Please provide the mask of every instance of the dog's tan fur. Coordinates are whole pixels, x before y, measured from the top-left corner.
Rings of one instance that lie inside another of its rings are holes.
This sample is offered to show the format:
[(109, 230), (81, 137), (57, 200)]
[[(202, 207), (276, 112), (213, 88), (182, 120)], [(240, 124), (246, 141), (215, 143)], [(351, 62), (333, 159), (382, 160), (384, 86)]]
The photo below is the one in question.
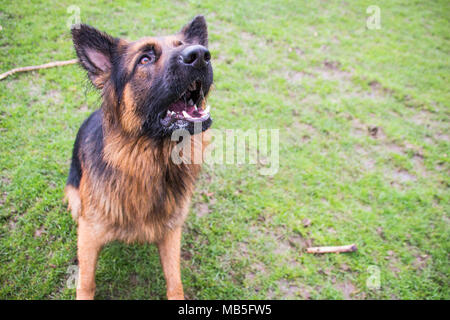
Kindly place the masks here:
[[(117, 240), (127, 243), (157, 243), (167, 287), (167, 299), (184, 299), (180, 270), (180, 246), (182, 226), (187, 216), (196, 178), (200, 171), (204, 149), (211, 142), (207, 131), (190, 136), (191, 150), (190, 161), (177, 164), (171, 159), (177, 143), (169, 138), (158, 139), (146, 134), (144, 125), (149, 118), (143, 111), (143, 106), (148, 106), (147, 98), (155, 77), (164, 73), (166, 65), (173, 66), (173, 56), (177, 58), (184, 41), (207, 44), (206, 22), (203, 17), (196, 17), (183, 31), (173, 36), (157, 38), (148, 37), (134, 42), (114, 38), (82, 24), (81, 29), (72, 30), (75, 47), (81, 63), (95, 87), (102, 91), (102, 107), (85, 122), (86, 126), (90, 125), (89, 119), (94, 119), (96, 127), (80, 130), (74, 148), (71, 169), (65, 191), (68, 207), (78, 224), (78, 248), (79, 274), (76, 299), (93, 299), (95, 292), (95, 270), (101, 247), (112, 241)], [(143, 48), (150, 48), (158, 59), (145, 67), (136, 67), (136, 63), (141, 61)], [(112, 71), (113, 61), (118, 66), (113, 54), (120, 57), (121, 79)], [(87, 130), (98, 130), (89, 133), (83, 134)], [(205, 108), (204, 100), (199, 108)]]
[[(161, 148), (155, 148), (150, 140), (139, 140), (124, 141), (122, 136), (106, 138), (104, 159), (112, 166), (117, 168), (117, 172), (121, 172), (120, 176), (114, 175), (114, 181), (95, 180), (88, 173), (82, 176), (79, 192), (70, 186), (66, 188), (66, 195), (72, 215), (78, 222), (78, 255), (80, 272), (77, 293), (77, 299), (92, 299), (95, 292), (95, 268), (100, 249), (106, 244), (114, 240), (118, 240), (129, 243), (136, 242), (152, 242), (157, 243), (167, 285), (167, 299), (183, 299), (183, 293), (179, 264), (181, 229), (188, 212), (190, 201), (194, 188), (194, 182), (200, 170), (200, 164), (180, 165), (188, 168), (189, 175), (185, 176), (187, 189), (183, 203), (176, 203), (173, 198), (168, 197), (156, 216), (148, 214), (154, 211), (154, 199), (150, 195), (154, 193), (153, 187), (158, 184), (157, 179), (164, 179), (161, 170), (161, 161), (166, 161), (165, 166), (175, 166), (171, 170), (180, 170), (170, 159), (170, 154), (175, 146), (175, 142), (168, 142)], [(198, 136), (191, 136), (191, 158), (196, 154), (202, 154), (210, 141), (208, 130), (202, 134), (201, 140)], [(153, 179), (148, 180), (148, 172), (153, 172)]]

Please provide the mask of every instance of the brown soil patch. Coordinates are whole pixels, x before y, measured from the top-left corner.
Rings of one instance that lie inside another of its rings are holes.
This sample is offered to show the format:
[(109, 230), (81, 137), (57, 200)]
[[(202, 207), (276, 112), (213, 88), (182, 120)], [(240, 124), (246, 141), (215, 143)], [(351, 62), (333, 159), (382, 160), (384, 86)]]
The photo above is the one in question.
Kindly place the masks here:
[(299, 122), (300, 121), (294, 121), (294, 123), (289, 127), (287, 129), (288, 136), (291, 142), (297, 145), (301, 145), (301, 144), (309, 142), (316, 134), (317, 130), (312, 126), (308, 124)]
[(9, 178), (5, 177), (0, 177), (0, 185), (2, 186), (2, 190), (0, 190), (0, 206), (2, 206), (5, 204), (8, 194), (5, 190), (6, 186), (8, 186), (11, 182), (11, 180)]
[(207, 215), (210, 211), (209, 207), (207, 203), (196, 203), (194, 206), (194, 212), (196, 213), (197, 217), (199, 217), (201, 218)]
[(416, 258), (412, 264), (415, 269), (422, 270), (426, 267), (429, 262), (430, 258), (430, 255), (423, 254), (421, 255), (417, 255)]
[(395, 182), (404, 183), (414, 181), (416, 180), (416, 177), (408, 172), (408, 171), (401, 169), (403, 170), (394, 171), (391, 175)]
[(344, 71), (340, 69), (341, 65), (338, 61), (332, 61), (327, 60), (323, 61), (322, 66), (318, 68), (315, 68), (314, 71), (317, 72), (319, 77), (325, 80), (336, 81), (346, 80), (350, 80), (352, 76), (350, 72)]
[(343, 295), (345, 300), (349, 300), (353, 298), (351, 297), (356, 293), (357, 289), (353, 284), (352, 282), (347, 280), (348, 281), (337, 283), (335, 284), (335, 288), (340, 291)]
[(440, 141), (449, 142), (450, 140), (450, 136), (446, 134), (442, 133), (439, 133), (435, 135), (435, 139)]
[(284, 76), (286, 80), (287, 80), (290, 82), (300, 82), (304, 79), (309, 79), (315, 77), (311, 74), (306, 72), (301, 71), (289, 70), (290, 71), (286, 71)]
[(367, 126), (358, 119), (353, 119), (351, 123), (352, 130), (355, 135), (361, 136), (366, 134), (367, 132)]
[(41, 226), (41, 227), (35, 230), (34, 234), (34, 238), (36, 238), (41, 237), (44, 232), (45, 234), (45, 230), (44, 226)]
[[(294, 299), (299, 296), (300, 291), (300, 287), (293, 283), (293, 282), (283, 279), (277, 282), (279, 293), (280, 294), (282, 299)], [(308, 294), (309, 296), (309, 291)]]
[(382, 128), (377, 126), (368, 126), (367, 128), (369, 135), (376, 139), (380, 139), (382, 140), (386, 139), (386, 136)]
[(245, 280), (246, 282), (250, 282), (254, 280), (258, 275), (262, 275), (266, 274), (267, 270), (265, 265), (261, 262), (257, 262), (253, 264), (252, 263), (251, 269), (252, 270), (245, 275)]
[(378, 81), (375, 80), (368, 83), (371, 89), (372, 95), (380, 96), (381, 95), (390, 95), (394, 92), (393, 91), (389, 89), (382, 86)]

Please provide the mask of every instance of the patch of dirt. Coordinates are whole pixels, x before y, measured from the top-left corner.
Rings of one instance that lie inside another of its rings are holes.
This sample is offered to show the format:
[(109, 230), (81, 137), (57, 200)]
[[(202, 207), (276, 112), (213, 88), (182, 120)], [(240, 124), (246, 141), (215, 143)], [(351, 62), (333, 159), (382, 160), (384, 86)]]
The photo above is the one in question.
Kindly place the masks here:
[(354, 286), (352, 282), (347, 280), (348, 281), (340, 282), (335, 284), (335, 288), (340, 291), (343, 295), (345, 300), (351, 300), (353, 295), (357, 292), (357, 288)]
[(361, 136), (366, 134), (367, 132), (367, 126), (358, 119), (356, 118), (354, 119), (353, 119), (351, 123), (352, 131), (355, 135)]
[(6, 191), (1, 191), (0, 196), (0, 206), (3, 206), (5, 204), (8, 194)]
[(283, 255), (288, 253), (291, 251), (291, 247), (288, 242), (287, 244), (285, 241), (278, 241), (276, 246), (273, 252), (278, 255)]
[(324, 67), (331, 70), (339, 70), (341, 65), (340, 62), (334, 61), (324, 60), (323, 63)]
[(181, 258), (186, 261), (190, 261), (191, 260), (193, 256), (191, 252), (182, 249), (181, 252)]
[(421, 174), (419, 175), (426, 176), (427, 174), (427, 172), (424, 164), (424, 160), (423, 156), (416, 154), (415, 154), (411, 160), (413, 164), (414, 170), (419, 173)]
[(85, 103), (84, 103), (77, 109), (82, 112), (87, 112), (89, 109), (88, 105)]
[[(278, 281), (277, 282), (278, 288), (282, 299), (294, 299), (299, 296), (300, 291), (300, 287), (293, 283), (293, 282), (283, 279)], [(309, 293), (308, 291), (308, 295), (309, 297)]]
[(374, 80), (369, 82), (369, 86), (371, 89), (371, 95), (377, 95), (375, 96), (386, 95), (390, 95), (394, 92), (392, 90), (384, 87), (378, 81)]
[(411, 117), (410, 116), (410, 121), (418, 125), (430, 125), (431, 119), (432, 114), (430, 112), (423, 110), (421, 110), (417, 112)]
[(394, 251), (390, 250), (388, 251), (387, 252), (387, 256), (385, 256), (385, 260), (387, 260), (389, 261), (388, 266), (389, 270), (391, 270), (395, 275), (399, 274), (401, 270), (397, 267), (400, 263), (400, 262), (397, 256)]
[(394, 182), (405, 183), (413, 181), (417, 180), (416, 179), (416, 177), (412, 174), (407, 171), (408, 170), (400, 169), (402, 170), (398, 170), (391, 173), (391, 176), (394, 180)]
[(56, 104), (61, 104), (63, 100), (62, 97), (61, 92), (58, 90), (51, 90), (47, 92), (45, 96), (46, 100), (49, 102), (51, 101)]
[(350, 72), (344, 71), (340, 69), (341, 65), (340, 62), (334, 61), (325, 60), (322, 64), (322, 67), (316, 68), (315, 67), (314, 71), (317, 72), (320, 77), (325, 80), (333, 80), (337, 81), (346, 80), (350, 80), (352, 76)]
[(284, 78), (290, 82), (292, 82), (296, 83), (300, 82), (304, 79), (309, 79), (314, 77), (313, 75), (307, 72), (291, 70), (287, 71), (286, 71), (284, 75)]
[(200, 202), (202, 203), (196, 203), (194, 207), (194, 210), (197, 216), (197, 217), (201, 218), (209, 214), (210, 210), (208, 204), (206, 203)]
[(361, 146), (360, 145), (356, 145), (354, 150), (356, 154), (358, 157), (358, 159), (362, 166), (365, 171), (371, 171), (375, 168), (376, 162), (375, 160), (371, 158), (371, 156), (370, 152)]
[(439, 133), (435, 135), (435, 139), (440, 141), (449, 142), (450, 140), (450, 136), (446, 134), (442, 133)]
[(35, 230), (34, 234), (34, 238), (36, 238), (41, 237), (44, 232), (45, 234), (45, 230), (44, 226), (41, 226), (41, 227)]
[[(411, 159), (415, 172), (425, 177), (427, 173), (424, 164), (424, 157), (422, 148), (411, 144), (405, 141), (403, 146), (395, 143), (387, 141), (387, 137), (382, 128), (378, 126), (366, 126), (358, 119), (352, 119), (352, 125), (354, 133), (358, 135), (362, 135), (366, 128), (368, 134), (375, 139), (380, 140), (382, 144), (373, 147), (373, 150), (377, 152), (386, 152), (404, 156), (412, 153), (413, 155)], [(371, 170), (375, 167), (376, 162), (368, 157), (370, 152), (358, 144), (355, 148), (355, 152), (360, 156), (361, 162), (366, 169)], [(410, 173), (405, 169), (394, 171), (391, 175), (395, 181), (402, 183), (416, 180), (416, 176)]]
[(314, 240), (312, 238), (310, 239), (306, 239), (301, 236), (302, 235), (297, 234), (290, 236), (288, 239), (288, 241), (291, 246), (300, 250), (303, 250), (307, 248), (312, 246)]
[(386, 239), (383, 228), (381, 227), (377, 227), (376, 232), (381, 238), (385, 240)]
[(9, 220), (8, 225), (9, 229), (12, 231), (16, 229), (17, 227), (17, 219), (13, 218)]
[(311, 221), (310, 219), (306, 218), (305, 217), (302, 221), (302, 223), (305, 228), (310, 226), (312, 222)]
[(384, 133), (382, 128), (377, 126), (368, 126), (368, 128), (367, 129), (370, 135), (371, 136), (376, 139), (382, 139), (382, 140), (386, 139), (386, 137), (385, 133)]
[(248, 282), (252, 282), (257, 276), (262, 274), (266, 274), (267, 270), (265, 265), (261, 262), (258, 262), (251, 265), (251, 271), (246, 274), (245, 277), (245, 281)]
[(241, 31), (236, 35), (241, 41), (239, 42), (241, 46), (245, 53), (245, 55), (242, 55), (242, 58), (248, 61), (257, 61), (259, 52), (265, 50), (273, 44), (271, 44), (272, 40), (259, 37), (251, 33), (245, 31)]
[(370, 171), (374, 169), (376, 164), (375, 160), (374, 160), (369, 157), (369, 152), (359, 145), (356, 145), (355, 147), (355, 151), (359, 157), (358, 158), (365, 170)]
[[(297, 101), (298, 97), (294, 94), (292, 94), (296, 92), (290, 91), (290, 97), (295, 99), (298, 105), (303, 109), (308, 108), (312, 109), (317, 110), (317, 105), (319, 105), (323, 100), (323, 98), (316, 94), (309, 94), (305, 97), (300, 100), (300, 102)], [(317, 111), (320, 113), (320, 110)]]
[(327, 276), (330, 276), (332, 272), (332, 268), (323, 269), (321, 268), (316, 271), (320, 274)]
[(130, 276), (130, 281), (129, 279), (130, 283), (134, 286), (137, 286), (139, 282), (138, 274), (136, 273), (132, 273)]
[(288, 52), (292, 52), (295, 51), (295, 53), (299, 56), (305, 55), (304, 54), (305, 52), (301, 49), (298, 47), (293, 47), (295, 48), (289, 47), (288, 50)]
[(28, 86), (28, 94), (33, 97), (37, 99), (42, 95), (42, 88), (37, 82), (31, 81)]
[(404, 153), (404, 151), (402, 147), (394, 143), (389, 143), (384, 146), (386, 150), (392, 153), (398, 154), (399, 155), (403, 155)]
[(326, 230), (331, 234), (337, 234), (337, 232), (334, 228), (330, 227)]
[(327, 52), (329, 50), (330, 46), (326, 45), (321, 45), (320, 50), (321, 51), (323, 52)]
[(39, 83), (38, 81), (31, 80), (28, 85), (27, 87), (28, 91), (28, 95), (33, 98), (34, 101), (38, 101), (45, 104), (51, 103), (56, 104), (61, 104), (63, 101), (61, 91), (53, 89), (46, 91), (48, 92), (43, 93), (44, 89)]
[(351, 270), (349, 266), (347, 264), (343, 263), (342, 263), (339, 268), (340, 270), (346, 272), (350, 270)]
[(436, 170), (438, 171), (442, 171), (446, 170), (446, 167), (444, 162), (439, 162), (435, 167)]
[(316, 134), (317, 130), (311, 125), (304, 123), (302, 123), (296, 120), (291, 126), (287, 128), (288, 137), (294, 144), (299, 145), (309, 142)]
[(238, 248), (237, 248), (239, 252), (241, 257), (248, 257), (248, 252), (247, 243), (245, 242), (239, 242), (238, 244)]
[(381, 127), (372, 125), (368, 125), (364, 123), (360, 120), (356, 118), (352, 119), (351, 124), (352, 130), (354, 134), (360, 136), (367, 135), (367, 134), (373, 138), (379, 140), (386, 140), (387, 136), (386, 135)]
[(416, 258), (412, 264), (415, 269), (419, 270), (423, 270), (427, 265), (430, 259), (430, 255), (424, 254), (420, 255), (416, 255)]
[(2, 188), (1, 192), (0, 193), (0, 206), (3, 206), (6, 201), (8, 194), (5, 190), (7, 185), (8, 186), (11, 182), (11, 181), (9, 178), (5, 177), (0, 177), (0, 185)]
[[(276, 282), (278, 289), (279, 293), (277, 298), (286, 299), (296, 299), (300, 298), (306, 300), (311, 300), (311, 292), (315, 290), (305, 285), (298, 285), (289, 280), (281, 279)], [(275, 299), (275, 290), (270, 290), (268, 294), (268, 299)]]
[(424, 152), (422, 147), (411, 144), (411, 143), (406, 142), (405, 141), (404, 146), (406, 150), (403, 152), (407, 153), (406, 152), (412, 153), (415, 156), (419, 157), (423, 159), (424, 157)]

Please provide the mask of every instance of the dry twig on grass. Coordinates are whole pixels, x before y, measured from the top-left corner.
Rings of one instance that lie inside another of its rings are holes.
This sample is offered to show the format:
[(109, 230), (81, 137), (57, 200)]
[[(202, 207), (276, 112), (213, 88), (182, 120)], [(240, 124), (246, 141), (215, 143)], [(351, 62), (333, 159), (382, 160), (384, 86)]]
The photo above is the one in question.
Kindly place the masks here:
[(357, 248), (355, 244), (349, 244), (351, 245), (337, 246), (333, 246), (315, 247), (311, 247), (307, 248), (307, 253), (336, 253), (349, 252), (353, 252), (357, 250)]
[(78, 59), (71, 59), (72, 60), (50, 62), (46, 64), (35, 66), (22, 67), (13, 69), (6, 72), (0, 75), (0, 80), (2, 80), (11, 75), (19, 72), (23, 72), (36, 70), (49, 68), (66, 65), (78, 63)]

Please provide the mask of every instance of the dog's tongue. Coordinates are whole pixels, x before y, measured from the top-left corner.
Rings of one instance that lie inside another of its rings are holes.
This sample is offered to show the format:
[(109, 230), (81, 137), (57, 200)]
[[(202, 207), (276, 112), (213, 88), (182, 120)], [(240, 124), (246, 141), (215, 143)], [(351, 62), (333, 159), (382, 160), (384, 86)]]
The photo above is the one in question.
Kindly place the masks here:
[(186, 111), (189, 115), (193, 116), (197, 116), (198, 112), (196, 111), (195, 110), (195, 106), (186, 104), (184, 101), (180, 100), (176, 102), (175, 102), (169, 106), (168, 110), (172, 111), (176, 113), (182, 113), (182, 111)]
[(169, 106), (169, 110), (177, 113), (182, 112), (184, 110), (186, 110), (186, 105), (184, 101), (178, 100), (180, 101), (175, 102)]

